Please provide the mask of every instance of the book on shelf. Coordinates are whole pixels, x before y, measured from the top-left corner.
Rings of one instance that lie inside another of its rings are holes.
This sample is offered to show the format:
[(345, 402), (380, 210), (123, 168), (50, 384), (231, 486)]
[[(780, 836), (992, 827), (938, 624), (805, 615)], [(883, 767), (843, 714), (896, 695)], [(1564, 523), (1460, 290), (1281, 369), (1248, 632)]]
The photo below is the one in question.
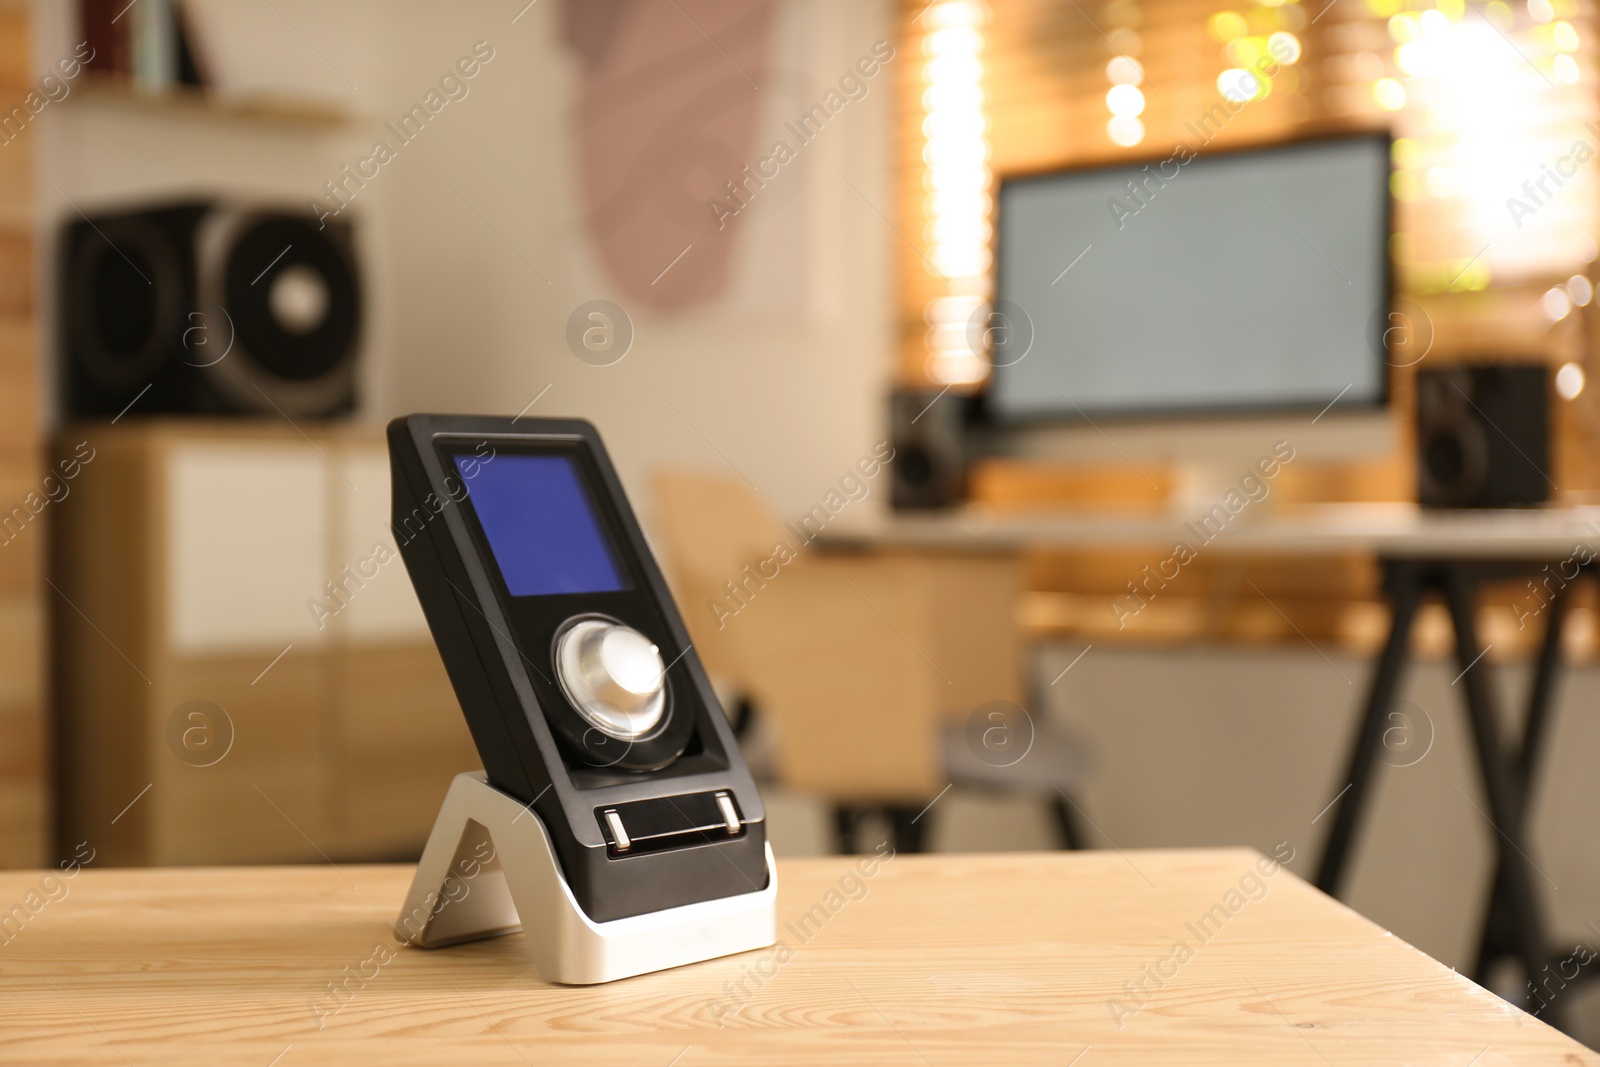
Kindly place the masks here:
[(204, 51), (196, 46), (191, 16), (182, 0), (79, 0), (79, 15), (82, 37), (95, 52), (87, 67), (95, 76), (131, 85), (143, 92), (162, 93), (177, 87), (207, 87), (210, 83)]

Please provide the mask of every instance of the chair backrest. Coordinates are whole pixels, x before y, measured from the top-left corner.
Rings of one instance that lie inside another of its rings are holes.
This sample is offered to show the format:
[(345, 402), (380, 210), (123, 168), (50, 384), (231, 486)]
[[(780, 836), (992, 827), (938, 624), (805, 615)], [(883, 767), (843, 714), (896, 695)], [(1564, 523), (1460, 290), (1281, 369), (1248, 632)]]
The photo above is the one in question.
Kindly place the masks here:
[(708, 670), (742, 683), (741, 671), (728, 650), (713, 602), (725, 601), (724, 583), (736, 579), (746, 564), (754, 564), (769, 556), (782, 531), (757, 494), (738, 478), (713, 471), (684, 468), (658, 469), (652, 480), (655, 524), (663, 540), (664, 564), (696, 648)]
[(684, 468), (665, 468), (657, 471), (653, 480), (655, 510), (658, 526), (667, 540), (672, 565), (687, 572), (724, 581), (738, 573), (742, 566), (766, 557), (783, 531), (760, 497), (737, 477), (719, 472)]
[[(906, 561), (824, 555), (814, 546), (796, 546), (759, 496), (735, 475), (716, 471), (665, 469), (653, 479), (655, 514), (666, 563), (697, 651), (708, 671), (753, 697), (777, 736), (776, 769), (785, 785), (840, 800), (913, 799), (937, 792), (939, 701), (944, 684), (879, 612), (886, 612), (920, 644), (928, 645), (925, 583), (917, 581)], [(774, 575), (774, 549), (780, 542), (796, 552)]]
[[(942, 726), (953, 715), (964, 719), (989, 700), (1021, 701), (1022, 665), (1015, 607), (1021, 584), (1021, 563), (1011, 556), (901, 552), (835, 552), (794, 544), (754, 491), (734, 474), (717, 471), (663, 470), (654, 477), (656, 516), (667, 564), (697, 651), (708, 669), (753, 696), (777, 733), (776, 769), (786, 785), (843, 801), (929, 799), (944, 783), (939, 745)], [(795, 553), (775, 567), (774, 548), (781, 541)]]

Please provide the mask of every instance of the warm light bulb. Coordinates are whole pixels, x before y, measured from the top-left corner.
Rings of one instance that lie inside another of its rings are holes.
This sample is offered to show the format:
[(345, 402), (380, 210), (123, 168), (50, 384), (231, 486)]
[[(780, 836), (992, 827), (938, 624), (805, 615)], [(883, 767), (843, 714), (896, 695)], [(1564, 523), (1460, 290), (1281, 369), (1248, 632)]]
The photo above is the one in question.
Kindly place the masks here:
[(969, 83), (941, 83), (930, 86), (923, 94), (922, 102), (925, 111), (948, 110), (980, 110), (985, 99), (980, 85)]
[(1586, 382), (1586, 376), (1582, 367), (1574, 362), (1567, 362), (1559, 368), (1555, 377), (1555, 385), (1558, 393), (1564, 400), (1573, 400), (1582, 392)]
[(924, 76), (929, 85), (964, 83), (975, 84), (980, 82), (982, 75), (982, 64), (975, 56), (945, 55), (930, 60), (924, 67)]
[(1216, 83), (1218, 91), (1224, 98), (1237, 103), (1247, 102), (1255, 98), (1260, 92), (1260, 83), (1255, 74), (1241, 68), (1230, 68), (1219, 74)]
[(1586, 276), (1579, 274), (1569, 278), (1565, 285), (1567, 291), (1574, 305), (1580, 307), (1587, 306), (1594, 297), (1594, 286)]
[[(923, 93), (924, 183), (930, 194), (924, 202), (928, 214), (923, 233), (929, 244), (928, 262), (954, 286), (969, 286), (984, 275), (990, 264), (990, 236), (986, 128), (982, 90), (985, 5), (974, 0), (936, 0), (926, 13), (929, 32), (923, 41), (923, 51), (932, 58), (922, 68), (928, 87)], [(949, 360), (937, 357), (945, 343), (937, 331), (929, 334), (930, 367), (947, 366)]]
[(955, 27), (979, 27), (984, 21), (984, 13), (981, 5), (973, 0), (946, 0), (937, 4), (927, 11), (926, 22), (934, 30)]
[(1208, 28), (1215, 38), (1221, 42), (1226, 43), (1248, 34), (1248, 25), (1242, 15), (1232, 11), (1224, 11), (1213, 14), (1208, 20)]
[(925, 309), (925, 318), (931, 326), (958, 326), (964, 331), (983, 301), (981, 297), (968, 294), (939, 297), (929, 301)]
[(1106, 68), (1106, 76), (1113, 85), (1121, 85), (1136, 86), (1142, 83), (1144, 77), (1143, 68), (1139, 62), (1127, 56), (1118, 56), (1109, 61)]
[(1429, 48), (1420, 42), (1413, 41), (1399, 46), (1395, 51), (1396, 64), (1404, 74), (1412, 76), (1422, 76), (1428, 73)]
[(1106, 94), (1106, 103), (1113, 116), (1134, 118), (1141, 114), (1145, 107), (1145, 99), (1143, 94), (1138, 88), (1128, 84), (1114, 85)]
[(1546, 291), (1541, 298), (1541, 307), (1547, 318), (1554, 322), (1562, 321), (1571, 311), (1573, 304), (1572, 300), (1566, 289), (1560, 286), (1556, 286)]
[(1385, 110), (1396, 111), (1404, 107), (1406, 100), (1406, 90), (1396, 79), (1384, 77), (1376, 81), (1373, 87), (1373, 95), (1376, 102)]
[(1279, 31), (1270, 35), (1267, 42), (1268, 53), (1281, 64), (1291, 65), (1298, 61), (1302, 53), (1302, 48), (1299, 40), (1291, 32)]
[(929, 256), (937, 272), (949, 279), (979, 275), (988, 269), (992, 256), (984, 245), (936, 245)]
[(923, 123), (923, 133), (931, 141), (947, 138), (955, 142), (970, 143), (983, 137), (986, 123), (981, 111), (962, 109), (938, 109), (928, 114)]
[(1418, 23), (1415, 15), (1404, 13), (1393, 15), (1389, 20), (1387, 24), (1390, 35), (1398, 44), (1404, 44), (1415, 40), (1418, 34)]
[(939, 57), (948, 56), (976, 56), (981, 49), (982, 39), (977, 30), (967, 26), (959, 26), (936, 31), (927, 38), (924, 50), (930, 55)]
[(1107, 122), (1107, 136), (1116, 144), (1122, 147), (1130, 147), (1138, 144), (1143, 140), (1145, 133), (1144, 125), (1139, 119), (1131, 116), (1114, 116)]

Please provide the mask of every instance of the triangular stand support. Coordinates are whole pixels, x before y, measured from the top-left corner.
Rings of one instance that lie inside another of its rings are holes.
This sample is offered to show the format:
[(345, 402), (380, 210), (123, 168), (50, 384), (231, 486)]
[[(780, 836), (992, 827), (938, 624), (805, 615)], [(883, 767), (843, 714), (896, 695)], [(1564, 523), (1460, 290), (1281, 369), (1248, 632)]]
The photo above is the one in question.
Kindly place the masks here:
[(594, 922), (582, 911), (562, 874), (548, 834), (539, 817), (519, 801), (489, 785), (483, 772), (457, 774), (447, 794), (394, 929), (401, 942), (428, 949), (522, 931), (540, 977), (561, 984), (601, 983), (772, 945), (776, 940), (775, 907), (777, 880), (770, 845), (766, 849), (768, 880), (763, 890), (604, 922)]

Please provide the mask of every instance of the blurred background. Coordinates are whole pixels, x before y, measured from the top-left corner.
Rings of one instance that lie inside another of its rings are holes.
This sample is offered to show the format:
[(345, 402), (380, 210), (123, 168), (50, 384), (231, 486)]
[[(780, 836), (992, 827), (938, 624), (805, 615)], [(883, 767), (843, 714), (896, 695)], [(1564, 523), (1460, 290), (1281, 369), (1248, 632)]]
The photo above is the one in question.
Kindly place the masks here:
[[(0, 864), (42, 866), (91, 841), (101, 864), (291, 863), (415, 858), (452, 774), (479, 764), (390, 536), (385, 421), (414, 410), (586, 417), (602, 433), (763, 783), (780, 856), (874, 846), (943, 850), (1290, 844), (1296, 872), (1313, 879), (1390, 612), (1371, 545), (1220, 537), (1174, 566), (1174, 540), (1255, 470), (1268, 491), (1226, 511), (1244, 525), (1295, 514), (1313, 541), (1340, 505), (1403, 527), (1432, 484), (1436, 505), (1494, 504), (1453, 482), (1476, 453), (1430, 453), (1429, 423), (1474, 416), (1430, 409), (1418, 374), (1472, 366), (1452, 385), (1486, 421), (1477, 447), (1526, 458), (1540, 476), (1515, 491), (1584, 521), (1600, 487), (1593, 394), (1597, 115), (1594, 11), (1588, 0), (917, 0), (457, 0), (6, 0), (0, 22)], [(1499, 838), (1486, 820), (1448, 614), (1424, 604), (1341, 898), (1452, 967), (1477, 968)], [(1555, 960), (1599, 942), (1597, 635), (1593, 590), (1572, 584), (1543, 759), (1528, 788), (1528, 835)], [(1554, 587), (1537, 567), (1482, 587), (1475, 616), (1507, 736), (1519, 723)], [(1269, 350), (1283, 332), (1349, 331), (1350, 391), (1261, 383), (1226, 353)], [(1258, 146), (1254, 216), (1231, 215), (1232, 261), (1179, 232), (1211, 158)], [(1148, 260), (1148, 275), (1094, 234), (1030, 244), (1018, 174), (1096, 175), (1085, 216)], [(1030, 379), (1054, 336), (1038, 301), (1076, 285), (1098, 293), (1106, 377)], [(1221, 340), (1186, 395), (1147, 370), (1116, 379), (1118, 323)], [(1374, 181), (1309, 183), (1275, 168), (1308, 136), (1381, 148)], [(1166, 299), (1169, 285), (1209, 277), (1224, 318)], [(1017, 287), (1023, 248), (1063, 272), (1032, 296)], [(1600, 1037), (1586, 994), (1561, 986), (1579, 1036)], [(1527, 969), (1492, 976), (1514, 994)]]

